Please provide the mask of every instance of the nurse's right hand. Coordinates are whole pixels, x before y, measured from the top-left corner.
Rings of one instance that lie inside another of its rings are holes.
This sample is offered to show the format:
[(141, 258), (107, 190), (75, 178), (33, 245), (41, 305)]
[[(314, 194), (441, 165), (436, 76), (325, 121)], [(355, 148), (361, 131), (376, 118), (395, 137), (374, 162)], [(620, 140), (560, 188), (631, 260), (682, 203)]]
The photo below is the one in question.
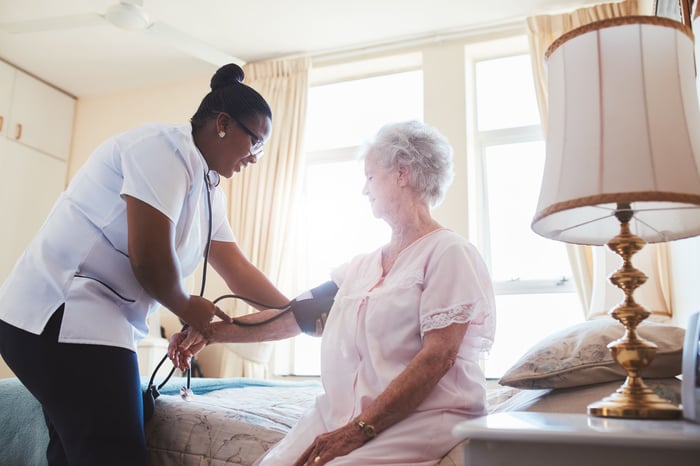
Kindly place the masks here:
[(216, 306), (211, 301), (199, 296), (191, 295), (186, 309), (181, 310), (179, 316), (196, 331), (203, 335), (207, 339), (211, 336), (212, 330), (210, 326), (212, 319), (216, 316), (225, 322), (230, 323), (231, 319), (225, 312)]

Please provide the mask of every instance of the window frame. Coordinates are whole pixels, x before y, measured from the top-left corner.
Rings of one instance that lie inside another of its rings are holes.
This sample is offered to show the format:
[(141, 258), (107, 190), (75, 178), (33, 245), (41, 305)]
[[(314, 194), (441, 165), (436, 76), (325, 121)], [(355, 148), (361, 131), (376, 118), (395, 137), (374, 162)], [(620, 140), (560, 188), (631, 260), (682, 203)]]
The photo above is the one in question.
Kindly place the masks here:
[[(470, 235), (479, 248), (487, 264), (492, 264), (492, 252), (488, 198), (486, 182), (487, 178), (485, 159), (488, 147), (493, 146), (544, 141), (543, 133), (541, 124), (484, 130), (479, 130), (477, 118), (478, 113), (476, 67), (479, 62), (507, 58), (522, 55), (530, 56), (525, 43), (516, 37), (473, 44), (465, 47), (466, 60), (467, 110), (468, 133), (471, 141), (468, 151), (468, 160), (471, 174), (470, 180), (470, 205), (475, 207), (470, 210)], [(567, 276), (561, 277), (553, 276), (544, 279), (536, 280), (531, 279), (493, 280), (494, 291), (496, 295), (520, 295), (558, 293), (576, 293), (573, 277)]]

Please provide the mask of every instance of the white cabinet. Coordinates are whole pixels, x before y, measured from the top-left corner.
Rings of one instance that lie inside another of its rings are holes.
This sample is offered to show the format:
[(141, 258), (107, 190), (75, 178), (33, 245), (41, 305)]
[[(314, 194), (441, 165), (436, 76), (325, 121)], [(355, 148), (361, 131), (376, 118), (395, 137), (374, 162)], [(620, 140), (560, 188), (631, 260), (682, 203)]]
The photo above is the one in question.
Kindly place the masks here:
[[(167, 353), (168, 346), (169, 342), (165, 338), (155, 337), (149, 335), (139, 342), (137, 352), (140, 374), (145, 377), (150, 378), (158, 365), (163, 359)], [(159, 370), (156, 379), (158, 381), (162, 381), (173, 368), (172, 362), (166, 358)], [(176, 370), (175, 376), (179, 376), (183, 374)]]
[(0, 60), (0, 217), (2, 224), (0, 231), (0, 283), (6, 278), (17, 259), (43, 222), (55, 201), (65, 187), (75, 108), (75, 99)]
[(3, 136), (7, 134), (9, 122), (9, 116), (12, 100), (12, 92), (14, 83), (15, 69), (0, 61), (0, 136)]
[(10, 140), (37, 150), (47, 155), (67, 161), (70, 150), (75, 104), (75, 99), (31, 76), (0, 61), (0, 110), (4, 123), (0, 133)]
[(0, 158), (2, 169), (0, 191), (0, 217), (4, 226), (0, 230), (0, 243), (2, 247), (2, 269), (0, 269), (0, 280), (4, 280), (16, 260), (42, 224), (56, 199), (65, 187), (66, 161), (50, 157), (23, 145), (0, 139)]

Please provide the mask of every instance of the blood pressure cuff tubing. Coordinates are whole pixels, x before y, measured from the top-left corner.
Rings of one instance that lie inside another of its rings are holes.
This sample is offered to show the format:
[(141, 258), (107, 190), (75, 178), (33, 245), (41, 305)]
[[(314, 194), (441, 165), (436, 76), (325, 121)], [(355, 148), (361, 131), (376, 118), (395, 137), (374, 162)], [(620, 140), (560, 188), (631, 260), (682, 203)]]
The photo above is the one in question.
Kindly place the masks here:
[(322, 314), (328, 314), (333, 304), (335, 296), (338, 290), (337, 286), (333, 281), (329, 281), (304, 293), (295, 298), (290, 304), (291, 310), (300, 328), (304, 333), (311, 334), (316, 333), (316, 324), (317, 320), (321, 319)]

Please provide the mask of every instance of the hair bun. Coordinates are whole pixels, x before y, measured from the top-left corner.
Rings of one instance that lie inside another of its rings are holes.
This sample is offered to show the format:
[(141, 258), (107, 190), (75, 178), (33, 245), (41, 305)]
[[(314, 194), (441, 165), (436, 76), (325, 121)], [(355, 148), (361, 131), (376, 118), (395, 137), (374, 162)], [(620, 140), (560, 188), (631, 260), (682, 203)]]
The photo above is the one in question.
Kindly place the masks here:
[(244, 73), (241, 67), (234, 63), (230, 63), (219, 68), (211, 79), (210, 84), (211, 89), (215, 90), (238, 83), (242, 82), (244, 78)]

